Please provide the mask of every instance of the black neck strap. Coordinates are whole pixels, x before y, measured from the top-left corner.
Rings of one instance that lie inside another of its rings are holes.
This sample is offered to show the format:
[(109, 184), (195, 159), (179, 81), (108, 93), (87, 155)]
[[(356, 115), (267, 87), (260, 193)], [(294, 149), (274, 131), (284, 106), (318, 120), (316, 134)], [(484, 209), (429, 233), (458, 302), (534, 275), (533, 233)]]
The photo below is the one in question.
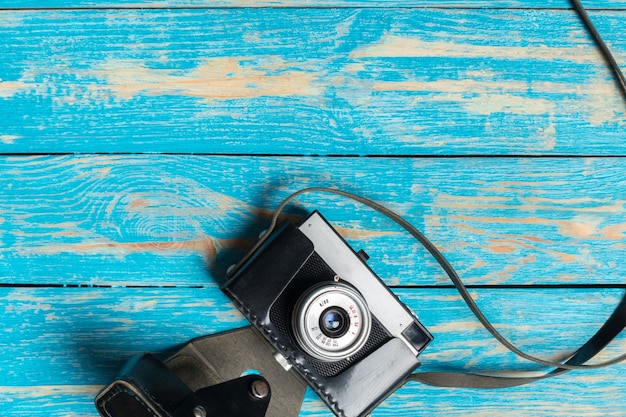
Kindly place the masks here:
[[(602, 363), (586, 364), (602, 350), (626, 327), (626, 294), (611, 316), (597, 333), (563, 363), (543, 359), (524, 353), (499, 333), (495, 327), (490, 323), (476, 304), (455, 270), (435, 245), (431, 242), (418, 230), (396, 213), (373, 201), (357, 195), (335, 189), (319, 187), (312, 187), (295, 192), (284, 200), (278, 208), (266, 233), (244, 259), (233, 269), (232, 274), (247, 261), (250, 254), (256, 251), (275, 227), (280, 213), (289, 202), (301, 194), (312, 192), (332, 193), (352, 199), (370, 207), (389, 218), (405, 229), (424, 246), (445, 271), (470, 309), (481, 323), (498, 342), (515, 354), (527, 360), (554, 368), (551, 372), (536, 377), (505, 377), (453, 372), (426, 372), (413, 374), (408, 379), (439, 387), (488, 388), (503, 388), (517, 386), (556, 376), (575, 369), (595, 369), (616, 364), (626, 360), (626, 353)], [(611, 52), (594, 26), (579, 0), (571, 0), (572, 5), (584, 23), (587, 29), (597, 43), (615, 75), (626, 100), (626, 80)]]
[(607, 62), (612, 70), (619, 85), (624, 98), (626, 99), (626, 78), (621, 70), (619, 65), (608, 47), (595, 27), (580, 0), (570, 0), (572, 5), (584, 23), (587, 30), (594, 39)]
[[(626, 294), (611, 316), (592, 338), (591, 338), (562, 365), (550, 372), (536, 377), (505, 377), (482, 375), (467, 373), (441, 372), (424, 372), (411, 375), (408, 380), (418, 381), (432, 386), (466, 388), (502, 388), (518, 386), (563, 374), (572, 369), (583, 367), (585, 363), (600, 352), (626, 327)], [(598, 45), (602, 53), (615, 75), (616, 79), (625, 98), (626, 98), (626, 79), (614, 57), (593, 24), (585, 9), (579, 0), (571, 0), (572, 5), (584, 23), (587, 29)], [(601, 365), (608, 365), (619, 362), (620, 357)], [(451, 266), (441, 265), (449, 275)], [(468, 304), (474, 313), (478, 314), (472, 306)], [(486, 326), (492, 334), (494, 332)], [(454, 283), (455, 278), (450, 276)]]
[[(321, 187), (312, 187), (297, 191), (286, 198), (275, 211), (268, 230), (249, 253), (254, 253), (264, 242), (276, 226), (279, 216), (287, 204), (301, 194), (313, 192), (329, 193), (346, 197), (361, 203), (381, 213), (399, 225), (408, 232), (424, 246), (447, 274), (470, 309), (485, 328), (505, 347), (517, 355), (527, 360), (554, 368), (551, 372), (535, 377), (505, 377), (456, 372), (426, 372), (413, 374), (407, 379), (441, 387), (488, 388), (503, 388), (517, 386), (562, 374), (570, 370), (579, 369), (596, 369), (616, 364), (626, 360), (626, 353), (604, 362), (591, 364), (585, 362), (594, 357), (626, 327), (626, 294), (608, 320), (592, 338), (570, 356), (568, 360), (562, 363), (536, 357), (523, 352), (500, 334), (484, 315), (476, 304), (456, 271), (434, 244), (417, 229), (395, 212), (367, 198), (340, 190)], [(234, 273), (248, 259), (247, 255), (230, 273)]]
[[(571, 369), (557, 368), (552, 371), (543, 375), (531, 377), (505, 377), (453, 372), (424, 372), (412, 374), (408, 380), (421, 382), (432, 386), (462, 388), (504, 388), (522, 385), (563, 374)], [(584, 364), (599, 353), (626, 327), (626, 297), (625, 295), (611, 316), (593, 337), (592, 337), (565, 362), (566, 365), (579, 366)]]

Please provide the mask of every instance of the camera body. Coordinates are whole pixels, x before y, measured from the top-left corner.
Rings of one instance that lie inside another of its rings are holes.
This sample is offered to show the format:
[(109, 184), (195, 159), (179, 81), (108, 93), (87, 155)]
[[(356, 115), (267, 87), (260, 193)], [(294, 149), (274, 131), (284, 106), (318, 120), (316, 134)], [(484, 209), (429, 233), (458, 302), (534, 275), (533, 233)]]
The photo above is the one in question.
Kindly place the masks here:
[(276, 352), (275, 356), (286, 368), (295, 370), (320, 397), (338, 417), (357, 417), (366, 415), (404, 382), (419, 365), (418, 356), (433, 338), (412, 312), (390, 291), (382, 281), (365, 263), (367, 257), (362, 250), (357, 254), (318, 212), (314, 212), (298, 227), (288, 222), (277, 229), (235, 274), (223, 285), (223, 290), (246, 317), (261, 333)]

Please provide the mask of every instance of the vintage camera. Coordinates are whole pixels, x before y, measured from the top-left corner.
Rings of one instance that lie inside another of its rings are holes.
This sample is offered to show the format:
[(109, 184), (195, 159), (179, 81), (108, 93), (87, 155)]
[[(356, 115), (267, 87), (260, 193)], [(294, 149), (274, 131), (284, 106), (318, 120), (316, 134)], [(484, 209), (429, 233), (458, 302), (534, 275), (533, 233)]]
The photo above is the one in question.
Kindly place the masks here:
[(406, 381), (407, 377), (420, 365), (417, 357), (432, 340), (432, 336), (409, 309), (396, 297), (366, 264), (367, 256), (363, 251), (355, 252), (318, 212), (314, 212), (298, 227), (290, 223), (285, 224), (273, 233), (255, 253), (233, 275), (222, 289), (276, 351), (276, 358), (304, 379), (338, 417), (363, 417)]
[[(262, 244), (245, 258), (221, 288), (254, 326), (194, 339), (173, 354), (161, 359), (150, 354), (139, 355), (128, 362), (116, 379), (96, 396), (96, 408), (104, 417), (184, 417), (296, 417), (299, 413), (306, 387), (310, 386), (338, 417), (363, 417), (405, 382), (419, 364), (417, 357), (433, 338), (411, 311), (393, 294), (366, 264), (367, 256), (363, 251), (355, 252), (318, 212), (314, 212), (299, 227), (287, 222), (262, 240)], [(252, 369), (261, 375), (247, 375)]]

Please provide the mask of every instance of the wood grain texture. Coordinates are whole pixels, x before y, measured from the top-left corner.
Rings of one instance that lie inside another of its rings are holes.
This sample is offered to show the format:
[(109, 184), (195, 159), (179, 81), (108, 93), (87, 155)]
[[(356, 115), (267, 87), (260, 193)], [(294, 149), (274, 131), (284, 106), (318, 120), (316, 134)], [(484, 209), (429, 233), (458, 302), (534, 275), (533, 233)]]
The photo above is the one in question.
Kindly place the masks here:
[[(160, 155), (106, 156), (84, 155), (49, 157), (7, 157), (0, 159), (0, 282), (7, 284), (144, 285), (204, 285), (222, 277), (227, 266), (237, 261), (265, 227), (274, 208), (291, 192), (308, 186), (334, 186), (373, 198), (404, 215), (442, 249), (467, 283), (484, 285), (579, 284), (621, 284), (626, 273), (623, 255), (626, 244), (626, 158), (507, 158), (457, 158), (435, 159), (405, 158), (313, 158), (172, 156)], [(314, 193), (289, 209), (298, 217), (317, 208), (335, 224), (355, 248), (366, 248), (372, 266), (390, 285), (446, 285), (450, 283), (420, 245), (384, 218), (345, 199)]]
[[(93, 398), (133, 353), (164, 350), (195, 337), (240, 327), (247, 323), (217, 287), (228, 266), (241, 258), (267, 224), (274, 207), (291, 192), (307, 186), (332, 186), (368, 196), (403, 214), (439, 246), (469, 285), (473, 297), (502, 333), (527, 352), (558, 361), (599, 329), (623, 296), (626, 267), (626, 106), (596, 47), (566, 0), (529, 1), (265, 0), (107, 0), (0, 0), (0, 353), (0, 416), (96, 417)], [(365, 248), (371, 257), (369, 264), (436, 336), (422, 356), (423, 370), (544, 371), (507, 353), (480, 326), (426, 251), (390, 222), (345, 199), (313, 193), (289, 207), (287, 217), (293, 220), (319, 208), (356, 249)], [(372, 416), (623, 416), (626, 409), (624, 365), (588, 372), (576, 372), (523, 387), (497, 391), (437, 389), (410, 383), (377, 408)], [(620, 63), (626, 63), (626, 1), (600, 0), (583, 2)], [(329, 410), (310, 392), (300, 414), (305, 417), (331, 417)], [(626, 350), (626, 335), (621, 335), (598, 359), (613, 357)]]
[[(610, 72), (575, 14), (569, 10), (451, 9), (419, 9), (298, 8), (292, 9), (68, 10), (0, 11), (0, 153), (92, 152), (150, 152), (248, 154), (344, 154), (355, 155), (490, 154), (626, 155), (624, 103)], [(594, 20), (621, 63), (626, 61), (626, 31), (622, 29), (626, 11), (593, 11)]]
[[(302, 8), (333, 7), (343, 8), (348, 7), (358, 8), (369, 7), (383, 8), (406, 7), (439, 7), (462, 8), (525, 8), (532, 9), (555, 8), (571, 8), (571, 3), (567, 0), (532, 0), (524, 1), (508, 0), (504, 1), (468, 0), (451, 1), (447, 0), (428, 0), (424, 1), (414, 0), (285, 0), (186, 0), (112, 0), (106, 1), (84, 0), (48, 0), (43, 4), (36, 0), (1, 0), (0, 7), (4, 9), (79, 8), (220, 8), (240, 7), (244, 8), (257, 7), (268, 7), (285, 8), (298, 7)], [(624, 8), (626, 4), (623, 0), (596, 0), (583, 2), (588, 9), (595, 9)]]
[[(110, 379), (129, 356), (145, 350), (156, 351), (170, 348), (191, 338), (245, 325), (245, 321), (217, 288), (111, 288), (103, 289), (71, 288), (50, 290), (39, 288), (0, 289), (0, 310), (4, 310), (4, 322), (12, 325), (0, 328), (0, 346), (4, 354), (0, 358), (0, 408), (4, 415), (63, 416), (71, 415), (96, 416), (92, 401), (99, 388)], [(457, 416), (502, 414), (506, 416), (535, 415), (597, 415), (602, 412), (617, 416), (626, 404), (626, 398), (617, 394), (626, 388), (626, 381), (618, 366), (606, 370), (574, 373), (528, 386), (501, 391), (447, 390), (431, 388), (412, 383), (401, 390), (375, 412), (374, 416), (405, 416), (420, 415)], [(622, 290), (506, 290), (474, 290), (477, 300), (498, 326), (522, 348), (550, 357), (558, 357), (577, 346), (598, 328), (619, 301)], [(502, 350), (476, 322), (452, 289), (424, 289), (417, 291), (404, 289), (395, 291), (438, 337), (422, 356), (423, 371), (447, 369), (483, 371), (509, 369), (542, 371), (536, 367), (521, 363)], [(302, 416), (331, 416), (313, 394), (308, 394)], [(605, 358), (623, 351), (626, 341), (623, 337), (609, 348)], [(563, 402), (571, 403), (563, 410)]]

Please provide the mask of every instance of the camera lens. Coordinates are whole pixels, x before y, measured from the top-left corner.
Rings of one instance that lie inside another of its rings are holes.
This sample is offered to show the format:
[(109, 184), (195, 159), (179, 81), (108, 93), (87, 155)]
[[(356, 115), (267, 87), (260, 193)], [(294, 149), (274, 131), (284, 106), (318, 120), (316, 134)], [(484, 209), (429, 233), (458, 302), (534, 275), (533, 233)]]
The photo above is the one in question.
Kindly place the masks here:
[(348, 330), (349, 318), (346, 311), (342, 309), (334, 307), (330, 307), (322, 313), (320, 321), (320, 328), (325, 335), (332, 338), (337, 338), (343, 336)]
[(356, 289), (346, 284), (333, 282), (319, 284), (313, 287), (303, 294), (295, 305), (292, 323), (294, 334), (299, 346), (308, 354), (318, 359), (326, 361), (337, 361), (346, 359), (361, 349), (365, 344), (369, 336), (371, 328), (371, 320), (369, 311), (363, 298)]

